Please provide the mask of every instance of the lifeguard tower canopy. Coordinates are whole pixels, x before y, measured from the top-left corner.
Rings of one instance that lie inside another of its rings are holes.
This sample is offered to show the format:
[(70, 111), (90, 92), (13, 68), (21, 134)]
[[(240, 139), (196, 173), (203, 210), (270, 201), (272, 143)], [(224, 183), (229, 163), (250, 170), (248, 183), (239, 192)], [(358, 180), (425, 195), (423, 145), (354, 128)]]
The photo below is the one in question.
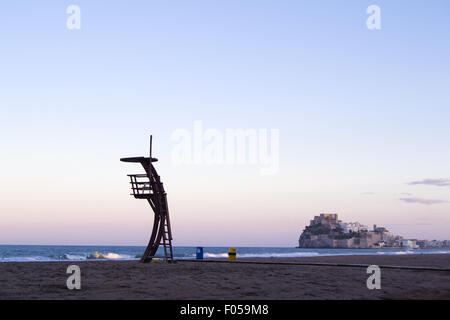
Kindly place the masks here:
[[(150, 157), (133, 157), (121, 158), (120, 161), (130, 163), (140, 163), (146, 173), (140, 174), (129, 174), (130, 181), (132, 192), (132, 196), (137, 199), (146, 199), (154, 213), (154, 222), (149, 242), (147, 247), (141, 259), (141, 262), (150, 262), (154, 258), (162, 258), (168, 262), (174, 262), (173, 258), (172, 241), (173, 240), (170, 222), (169, 211), (167, 200), (167, 196), (160, 178), (152, 163), (159, 160), (152, 157), (152, 136), (150, 136)], [(163, 256), (156, 256), (159, 246), (163, 246)]]
[[(144, 163), (149, 161), (150, 159), (150, 157), (129, 157), (127, 158), (122, 158), (119, 160), (123, 162), (134, 163), (140, 163), (144, 162)], [(159, 160), (156, 158), (151, 158), (151, 162), (156, 162)]]

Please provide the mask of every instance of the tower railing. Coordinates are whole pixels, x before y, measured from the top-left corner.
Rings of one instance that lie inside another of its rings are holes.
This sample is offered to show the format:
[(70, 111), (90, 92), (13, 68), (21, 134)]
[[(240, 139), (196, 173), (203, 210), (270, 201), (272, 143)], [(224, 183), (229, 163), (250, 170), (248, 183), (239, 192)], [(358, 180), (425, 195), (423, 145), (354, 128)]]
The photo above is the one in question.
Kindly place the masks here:
[(145, 174), (131, 174), (127, 176), (131, 177), (130, 178), (130, 182), (132, 191), (132, 195), (138, 198), (142, 198), (146, 196), (146, 195), (150, 195), (154, 193), (151, 186), (149, 177)]

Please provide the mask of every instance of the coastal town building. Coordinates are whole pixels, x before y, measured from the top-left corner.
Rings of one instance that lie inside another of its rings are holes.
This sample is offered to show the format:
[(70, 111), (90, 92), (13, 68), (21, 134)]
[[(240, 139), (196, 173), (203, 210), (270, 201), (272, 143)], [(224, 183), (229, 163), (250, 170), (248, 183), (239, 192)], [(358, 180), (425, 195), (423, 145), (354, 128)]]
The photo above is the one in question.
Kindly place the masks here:
[(299, 239), (299, 248), (338, 248), (361, 249), (384, 248), (425, 249), (450, 248), (450, 240), (428, 240), (406, 239), (398, 235), (394, 235), (384, 227), (380, 227), (373, 225), (372, 231), (365, 225), (358, 222), (344, 222), (338, 219), (338, 214), (334, 213), (323, 213), (310, 220), (310, 225), (305, 227)]
[(353, 232), (357, 233), (360, 232), (364, 231), (368, 231), (368, 227), (365, 225), (361, 224), (358, 222), (348, 222), (350, 223), (339, 222), (340, 227), (341, 227), (343, 232), (346, 234)]
[(420, 247), (417, 244), (417, 240), (403, 240), (402, 243), (402, 247), (408, 248), (411, 249), (416, 249)]
[(417, 242), (416, 243), (419, 248), (424, 249), (433, 249), (446, 248), (450, 248), (450, 240), (417, 240)]
[(424, 249), (429, 249), (450, 248), (450, 240), (428, 240), (404, 239), (403, 237), (394, 235), (384, 227), (379, 227), (375, 224), (371, 230), (365, 225), (358, 222), (344, 222), (338, 219), (337, 213), (322, 213), (310, 221), (309, 226), (306, 226), (301, 235), (299, 241), (299, 248), (333, 248), (364, 249), (387, 248)]
[(368, 227), (358, 222), (343, 222), (338, 219), (338, 215), (334, 213), (322, 213), (310, 221), (310, 225), (306, 227), (299, 239), (299, 248), (365, 248), (400, 247), (403, 239), (393, 236), (386, 228), (374, 226), (370, 232)]

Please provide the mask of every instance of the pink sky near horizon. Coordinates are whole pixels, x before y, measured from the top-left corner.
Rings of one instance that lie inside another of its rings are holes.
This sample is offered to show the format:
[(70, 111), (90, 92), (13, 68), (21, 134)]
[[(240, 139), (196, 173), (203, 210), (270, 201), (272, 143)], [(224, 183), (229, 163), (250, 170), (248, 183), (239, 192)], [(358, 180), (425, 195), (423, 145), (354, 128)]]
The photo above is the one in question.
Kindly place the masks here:
[[(391, 232), (408, 238), (449, 239), (447, 204), (426, 205), (405, 203), (399, 200), (404, 192), (437, 194), (427, 186), (411, 186), (404, 183), (379, 183), (374, 176), (370, 182), (366, 177), (352, 178), (343, 185), (342, 179), (349, 179), (345, 174), (337, 172), (333, 174), (309, 170), (301, 171), (294, 167), (283, 168), (276, 176), (261, 176), (257, 169), (248, 166), (234, 167), (173, 166), (164, 159), (156, 164), (167, 191), (174, 235), (174, 245), (231, 246), (275, 246), (294, 247), (302, 230), (314, 216), (324, 212), (338, 213), (341, 220), (348, 222), (358, 221), (368, 225), (386, 226)], [(89, 167), (82, 167), (71, 176), (65, 175), (64, 161), (35, 162), (36, 166), (51, 166), (55, 174), (49, 176), (47, 169), (30, 172), (26, 180), (17, 180), (15, 174), (3, 175), (1, 210), (0, 243), (7, 244), (145, 245), (149, 238), (153, 214), (146, 201), (134, 199), (129, 193), (128, 173), (142, 172), (138, 165), (123, 164), (116, 159), (111, 159), (106, 162), (89, 160)], [(442, 188), (437, 190), (444, 194), (447, 190)]]

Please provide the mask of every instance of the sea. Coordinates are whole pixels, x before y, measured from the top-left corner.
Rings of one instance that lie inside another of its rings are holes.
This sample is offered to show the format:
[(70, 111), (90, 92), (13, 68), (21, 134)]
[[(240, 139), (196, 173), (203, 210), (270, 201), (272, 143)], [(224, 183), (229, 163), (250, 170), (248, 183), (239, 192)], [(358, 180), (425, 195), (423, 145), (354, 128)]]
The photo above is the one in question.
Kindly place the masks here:
[[(5, 262), (74, 261), (97, 260), (105, 261), (112, 260), (139, 260), (145, 249), (143, 246), (95, 246), (23, 245), (0, 245), (0, 263)], [(450, 254), (450, 249), (405, 249), (401, 248), (387, 249), (315, 249), (276, 247), (236, 247), (237, 253), (237, 258), (285, 258), (330, 256), (349, 255), (401, 255), (424, 254)], [(196, 259), (196, 247), (182, 246), (178, 246), (173, 248), (175, 259)], [(228, 247), (203, 247), (203, 256), (205, 259), (212, 258), (224, 258), (228, 257)], [(157, 254), (162, 255), (161, 247)]]

